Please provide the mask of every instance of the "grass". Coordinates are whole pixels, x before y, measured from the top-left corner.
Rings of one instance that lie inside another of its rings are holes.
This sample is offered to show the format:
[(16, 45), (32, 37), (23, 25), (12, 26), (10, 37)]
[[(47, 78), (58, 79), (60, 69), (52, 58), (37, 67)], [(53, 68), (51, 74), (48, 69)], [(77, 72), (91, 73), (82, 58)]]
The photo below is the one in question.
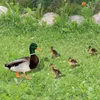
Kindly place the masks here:
[[(0, 25), (0, 56), (1, 54), (0, 61), (0, 100), (53, 100), (99, 100), (100, 98), (100, 63), (99, 58), (100, 60), (100, 30), (99, 32), (100, 27), (95, 25), (86, 27), (84, 26), (74, 29), (74, 31), (70, 31), (69, 33), (60, 33), (60, 27), (59, 29), (51, 28), (37, 28), (36, 30), (32, 31), (32, 26), (30, 30), (26, 27), (25, 29), (20, 29), (16, 27), (9, 25), (4, 25), (7, 23)], [(31, 42), (36, 42), (41, 49), (41, 51), (40, 52), (36, 51), (36, 53), (40, 60), (39, 66), (32, 72), (26, 74), (31, 77), (32, 77), (32, 80), (27, 80), (23, 77), (24, 78), (19, 79), (15, 77), (15, 73), (8, 70), (4, 68), (4, 64), (11, 61), (24, 56), (29, 56), (29, 46)], [(56, 67), (60, 69), (62, 73), (66, 75), (65, 77), (62, 77), (58, 79), (54, 79), (55, 76), (53, 75), (51, 70), (49, 66), (50, 63), (53, 63)], [(79, 66), (74, 69), (72, 69), (70, 65), (69, 67), (68, 62), (67, 63), (69, 57), (73, 57), (74, 58), (79, 62), (80, 66)], [(50, 46), (54, 46), (54, 47), (61, 55), (61, 57), (55, 59), (51, 59), (50, 50)], [(93, 46), (94, 47), (98, 50), (98, 55), (96, 56), (90, 56), (87, 50), (89, 45)], [(48, 60), (44, 59), (48, 57)]]

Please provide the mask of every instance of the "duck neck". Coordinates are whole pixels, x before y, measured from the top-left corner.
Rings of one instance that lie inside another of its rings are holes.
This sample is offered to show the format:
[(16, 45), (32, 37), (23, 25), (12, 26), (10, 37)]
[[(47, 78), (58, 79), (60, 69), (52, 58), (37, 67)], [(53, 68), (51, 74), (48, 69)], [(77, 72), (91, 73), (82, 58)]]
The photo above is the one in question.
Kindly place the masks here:
[(54, 69), (54, 67), (51, 68)]
[(35, 50), (30, 50), (30, 55), (35, 55)]
[(35, 53), (31, 53), (30, 56), (35, 55)]

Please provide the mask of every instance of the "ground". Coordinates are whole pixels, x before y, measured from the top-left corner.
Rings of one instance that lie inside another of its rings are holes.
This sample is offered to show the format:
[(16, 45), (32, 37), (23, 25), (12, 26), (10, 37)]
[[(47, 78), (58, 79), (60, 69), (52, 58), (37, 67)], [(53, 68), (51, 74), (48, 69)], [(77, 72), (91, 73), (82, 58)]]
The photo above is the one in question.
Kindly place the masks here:
[[(99, 100), (100, 98), (100, 63), (99, 59), (100, 59), (100, 28), (96, 26), (88, 26), (77, 29), (71, 32), (61, 33), (60, 29), (52, 28), (37, 28), (37, 29), (33, 31), (34, 30), (21, 29), (9, 25), (7, 26), (2, 26), (4, 25), (0, 26), (0, 79), (0, 100), (53, 100)], [(36, 53), (40, 60), (39, 66), (32, 72), (26, 74), (31, 77), (32, 77), (32, 80), (28, 80), (23, 77), (23, 78), (19, 79), (15, 77), (15, 72), (12, 72), (4, 68), (4, 64), (11, 61), (24, 56), (29, 56), (29, 44), (33, 42), (37, 43), (41, 50), (40, 52), (36, 51)], [(54, 75), (49, 67), (50, 63), (54, 64), (56, 68), (59, 68), (62, 73), (66, 75), (65, 76), (58, 79), (54, 79)], [(50, 46), (55, 46), (54, 47), (61, 55), (62, 56), (55, 59), (51, 59), (50, 50)], [(68, 63), (68, 58), (71, 57), (77, 60), (80, 65), (73, 69), (72, 68)], [(91, 56), (88, 52), (88, 46), (91, 46), (90, 45), (94, 47), (98, 50), (98, 54), (95, 56)]]

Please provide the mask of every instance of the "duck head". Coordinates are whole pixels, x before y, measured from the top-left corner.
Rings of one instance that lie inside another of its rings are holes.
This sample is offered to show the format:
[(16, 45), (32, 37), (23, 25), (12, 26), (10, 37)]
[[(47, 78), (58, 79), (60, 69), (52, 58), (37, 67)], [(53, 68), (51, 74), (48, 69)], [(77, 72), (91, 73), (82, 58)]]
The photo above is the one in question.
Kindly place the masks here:
[(36, 50), (40, 51), (40, 49), (37, 45), (36, 43), (31, 43), (29, 48), (30, 52), (30, 54), (31, 54), (35, 53), (35, 49)]

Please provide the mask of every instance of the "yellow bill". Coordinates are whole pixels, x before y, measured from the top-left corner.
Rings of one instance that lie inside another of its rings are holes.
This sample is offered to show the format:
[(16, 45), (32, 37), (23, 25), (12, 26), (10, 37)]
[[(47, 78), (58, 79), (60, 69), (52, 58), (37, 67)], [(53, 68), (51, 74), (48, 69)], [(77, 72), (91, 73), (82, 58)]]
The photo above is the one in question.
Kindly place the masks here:
[(37, 46), (36, 50), (40, 51), (40, 48), (38, 47)]

